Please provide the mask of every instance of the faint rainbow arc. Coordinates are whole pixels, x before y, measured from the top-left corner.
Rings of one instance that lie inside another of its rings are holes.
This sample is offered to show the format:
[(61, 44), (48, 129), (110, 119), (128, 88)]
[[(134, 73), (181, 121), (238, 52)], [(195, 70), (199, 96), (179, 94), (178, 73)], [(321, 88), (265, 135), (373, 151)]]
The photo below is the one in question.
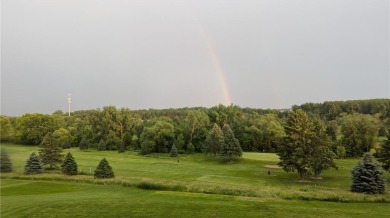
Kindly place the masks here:
[(209, 54), (210, 55), (216, 72), (219, 80), (223, 95), (224, 103), (226, 105), (231, 105), (232, 103), (232, 98), (229, 89), (229, 87), (221, 62), (218, 57), (216, 49), (213, 46), (210, 39), (207, 36), (203, 28), (202, 27), (203, 31), (201, 31), (202, 37), (207, 47)]

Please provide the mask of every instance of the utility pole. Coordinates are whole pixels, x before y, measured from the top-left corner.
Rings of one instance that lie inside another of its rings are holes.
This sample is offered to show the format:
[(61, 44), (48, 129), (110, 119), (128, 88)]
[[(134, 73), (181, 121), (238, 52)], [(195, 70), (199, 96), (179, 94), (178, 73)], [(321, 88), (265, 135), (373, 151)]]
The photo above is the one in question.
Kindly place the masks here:
[(71, 94), (68, 94), (68, 116), (70, 116), (71, 104)]

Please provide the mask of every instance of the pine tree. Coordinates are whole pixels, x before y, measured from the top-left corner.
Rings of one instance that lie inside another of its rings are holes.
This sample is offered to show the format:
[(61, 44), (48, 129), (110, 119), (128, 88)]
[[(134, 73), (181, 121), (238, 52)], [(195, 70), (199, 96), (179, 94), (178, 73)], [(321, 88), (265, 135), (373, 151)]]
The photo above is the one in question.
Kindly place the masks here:
[(44, 138), (40, 146), (41, 146), (40, 150), (39, 151), (39, 158), (40, 158), (43, 165), (45, 165), (49, 164), (49, 169), (55, 169), (53, 168), (58, 166), (57, 165), (62, 163), (63, 159), (62, 160), (63, 156), (62, 153), (61, 155), (62, 149), (57, 143), (52, 133), (48, 133)]
[(103, 158), (98, 165), (94, 173), (94, 178), (102, 178), (100, 179), (109, 178), (114, 178), (114, 173), (111, 167), (108, 162), (105, 158)]
[(28, 175), (37, 174), (42, 174), (43, 172), (43, 167), (41, 161), (40, 161), (38, 156), (33, 152), (30, 156), (26, 163), (25, 168), (24, 174)]
[(219, 153), (224, 141), (224, 136), (222, 131), (218, 124), (214, 124), (213, 128), (211, 129), (209, 134), (206, 139), (205, 145), (203, 149), (203, 151), (206, 155), (209, 154), (213, 155), (214, 158)]
[(77, 169), (77, 164), (74, 158), (69, 151), (65, 157), (65, 158), (62, 165), (61, 164), (62, 173), (68, 175), (77, 175), (78, 170)]
[(173, 145), (170, 152), (170, 157), (177, 157), (178, 156), (178, 152), (176, 147), (174, 143)]
[(390, 130), (389, 130), (387, 135), (387, 139), (382, 146), (378, 153), (378, 161), (382, 163), (382, 168), (385, 170), (390, 172)]
[(79, 149), (82, 150), (87, 150), (89, 148), (89, 144), (90, 144), (89, 140), (88, 140), (84, 138), (80, 141), (79, 145)]
[(242, 155), (242, 149), (239, 143), (238, 139), (236, 139), (234, 134), (232, 130), (228, 124), (225, 124), (223, 128), (223, 134), (224, 138), (222, 146), (220, 150), (220, 156), (229, 160), (230, 163), (234, 157), (241, 157)]
[(363, 161), (358, 163), (352, 170), (352, 180), (351, 191), (356, 192), (370, 194), (383, 194), (385, 189), (385, 181), (383, 176), (383, 172), (379, 169), (377, 164), (373, 162), (370, 153), (365, 153), (363, 157)]
[(0, 172), (2, 173), (11, 172), (12, 170), (12, 164), (8, 154), (5, 149), (1, 148), (0, 161), (1, 168)]

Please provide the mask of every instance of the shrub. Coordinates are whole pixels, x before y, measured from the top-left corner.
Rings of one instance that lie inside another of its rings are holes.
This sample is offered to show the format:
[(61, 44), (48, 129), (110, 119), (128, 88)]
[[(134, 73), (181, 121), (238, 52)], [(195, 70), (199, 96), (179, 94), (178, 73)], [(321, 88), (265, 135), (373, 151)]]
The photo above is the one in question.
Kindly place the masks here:
[(173, 145), (170, 152), (170, 157), (177, 157), (178, 156), (178, 152), (175, 145), (173, 143)]
[(103, 158), (98, 165), (94, 173), (94, 178), (102, 178), (100, 179), (109, 178), (114, 178), (114, 173), (111, 167), (108, 162), (105, 158)]

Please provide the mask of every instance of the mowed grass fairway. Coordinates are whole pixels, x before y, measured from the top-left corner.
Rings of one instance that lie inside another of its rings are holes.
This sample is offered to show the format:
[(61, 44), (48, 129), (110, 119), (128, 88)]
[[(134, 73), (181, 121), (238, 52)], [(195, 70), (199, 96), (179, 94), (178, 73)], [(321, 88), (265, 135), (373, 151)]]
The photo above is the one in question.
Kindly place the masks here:
[[(167, 154), (139, 155), (135, 152), (118, 153), (114, 151), (81, 151), (77, 148), (65, 149), (63, 153), (72, 152), (83, 175), (73, 176), (62, 175), (57, 171), (48, 172), (42, 175), (30, 176), (23, 175), (24, 165), (31, 152), (38, 152), (39, 147), (7, 144), (2, 144), (9, 154), (13, 164), (14, 172), (1, 174), (1, 217), (197, 217), (358, 217), (386, 217), (390, 215), (389, 173), (386, 173), (387, 181), (386, 195), (371, 196), (349, 192), (350, 180), (350, 170), (359, 160), (336, 160), (340, 170), (329, 170), (323, 173), (321, 180), (308, 178), (306, 183), (299, 183), (297, 173), (286, 173), (279, 169), (271, 169), (264, 166), (277, 164), (278, 156), (274, 154), (244, 153), (244, 157), (232, 163), (224, 163), (217, 159), (207, 158), (203, 154), (181, 155), (179, 160), (170, 158)], [(116, 179), (101, 180), (93, 179), (93, 175), (88, 175), (89, 167), (93, 170), (104, 156), (115, 171)]]

